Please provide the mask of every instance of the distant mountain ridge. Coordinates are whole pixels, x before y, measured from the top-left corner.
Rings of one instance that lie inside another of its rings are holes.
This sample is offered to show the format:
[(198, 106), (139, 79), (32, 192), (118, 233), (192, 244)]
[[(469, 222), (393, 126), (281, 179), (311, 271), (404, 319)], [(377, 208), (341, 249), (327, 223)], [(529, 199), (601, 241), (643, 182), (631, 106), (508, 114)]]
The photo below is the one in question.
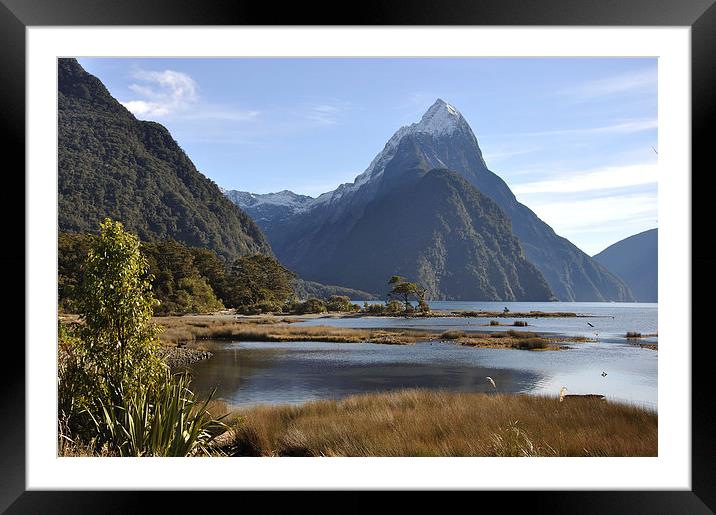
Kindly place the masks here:
[(60, 58), (58, 63), (58, 222), (60, 231), (81, 232), (97, 232), (100, 220), (109, 217), (122, 221), (128, 229), (145, 241), (173, 238), (189, 245), (210, 248), (229, 260), (250, 253), (273, 254), (263, 233), (251, 218), (222, 194), (217, 185), (198, 171), (165, 127), (157, 123), (138, 120), (110, 94), (100, 80), (85, 71), (75, 59)]
[[(405, 186), (406, 170), (418, 175), (436, 169), (447, 170), (458, 173), (480, 192), (496, 202), (511, 222), (511, 230), (518, 239), (527, 261), (537, 267), (558, 299), (565, 301), (633, 301), (634, 297), (625, 283), (566, 239), (559, 236), (527, 207), (518, 202), (505, 182), (488, 169), (476, 139), (469, 125), (456, 108), (439, 98), (426, 112), (419, 122), (401, 128), (389, 139), (384, 148), (372, 161), (366, 171), (356, 177), (353, 183), (347, 183), (289, 212), (284, 211), (279, 222), (275, 224), (267, 208), (263, 209), (261, 224), (278, 256), (308, 278), (324, 282), (331, 280), (326, 262), (339, 248), (348, 244), (352, 229), (368, 211), (368, 207), (396, 186)], [(405, 197), (405, 205), (416, 208), (421, 207), (413, 198)], [(368, 238), (363, 243), (369, 248), (375, 248), (375, 243)], [(410, 231), (420, 231), (420, 227), (410, 227)], [(344, 255), (351, 265), (359, 265)], [(366, 284), (352, 286), (367, 289)], [(408, 141), (409, 151), (403, 141)]]
[(628, 237), (613, 244), (594, 256), (596, 260), (625, 281), (632, 291), (637, 301), (644, 302), (658, 302), (658, 229), (654, 228)]
[(279, 225), (298, 213), (305, 210), (315, 201), (313, 197), (302, 195), (286, 190), (278, 192), (265, 194), (259, 194), (235, 190), (228, 190), (221, 188), (222, 192), (226, 197), (243, 210), (256, 222), (263, 231), (273, 232), (275, 225)]
[(298, 299), (305, 300), (312, 298), (327, 299), (334, 295), (346, 296), (353, 301), (375, 300), (381, 298), (383, 298), (370, 293), (340, 286), (331, 285), (327, 285), (311, 281), (307, 281), (302, 279), (295, 279), (293, 283), (293, 289)]

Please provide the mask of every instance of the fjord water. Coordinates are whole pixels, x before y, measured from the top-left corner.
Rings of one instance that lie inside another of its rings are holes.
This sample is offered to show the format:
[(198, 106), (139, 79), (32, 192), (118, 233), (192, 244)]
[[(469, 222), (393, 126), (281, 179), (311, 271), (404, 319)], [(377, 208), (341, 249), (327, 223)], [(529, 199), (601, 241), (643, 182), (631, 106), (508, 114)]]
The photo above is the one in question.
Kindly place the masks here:
[[(560, 318), (523, 318), (515, 317), (508, 313), (506, 318), (493, 318), (504, 324), (510, 324), (516, 320), (526, 321), (529, 325), (527, 330), (539, 332), (603, 338), (623, 338), (627, 331), (635, 331), (644, 334), (652, 334), (657, 332), (658, 324), (658, 303), (612, 303), (582, 302), (578, 303), (558, 302), (476, 302), (454, 301), (431, 301), (431, 309), (442, 311), (485, 311), (502, 313), (506, 306), (511, 313), (527, 313), (531, 311), (550, 313), (567, 312), (583, 316)], [(356, 328), (374, 328), (391, 327), (442, 330), (452, 329), (470, 331), (494, 331), (516, 329), (508, 326), (489, 327), (490, 318), (461, 317), (449, 318), (409, 318), (377, 317), (339, 318), (335, 317), (310, 320), (300, 323), (306, 325), (325, 325)], [(369, 304), (383, 301), (368, 301)]]
[[(591, 336), (596, 342), (569, 344), (569, 349), (558, 351), (531, 351), (462, 347), (448, 342), (435, 341), (404, 346), (400, 345), (354, 344), (319, 342), (210, 342), (213, 358), (193, 364), (194, 388), (202, 395), (216, 387), (216, 397), (234, 406), (262, 404), (300, 403), (311, 400), (340, 398), (350, 394), (391, 390), (410, 387), (482, 392), (494, 391), (486, 376), (493, 378), (499, 392), (556, 395), (563, 386), (572, 394), (604, 394), (608, 399), (657, 408), (657, 372), (658, 352), (631, 344), (624, 336), (627, 331), (637, 331), (644, 334), (657, 332), (657, 304), (432, 302), (433, 309), (502, 311), (505, 306), (512, 312), (539, 311), (568, 311), (590, 316), (573, 318), (529, 318), (527, 330), (539, 332)], [(484, 331), (507, 330), (509, 326), (489, 327), (487, 318), (409, 318), (358, 317), (354, 318), (322, 318), (299, 322), (303, 324), (351, 327), (393, 327), (443, 330), (452, 329)], [(516, 319), (507, 317), (498, 319), (503, 323), (510, 323)], [(657, 340), (645, 337), (644, 342)]]

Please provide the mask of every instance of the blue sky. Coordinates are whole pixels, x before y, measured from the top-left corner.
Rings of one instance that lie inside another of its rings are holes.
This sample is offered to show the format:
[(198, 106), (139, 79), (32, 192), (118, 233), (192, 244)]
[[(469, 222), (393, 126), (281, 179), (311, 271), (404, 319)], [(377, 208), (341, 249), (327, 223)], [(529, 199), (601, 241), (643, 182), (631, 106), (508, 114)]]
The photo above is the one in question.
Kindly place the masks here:
[(439, 97), (456, 106), (474, 130), (489, 168), (508, 183), (519, 199), (556, 230), (591, 255), (625, 237), (657, 226), (657, 153), (657, 59), (620, 58), (600, 59), (379, 58), (361, 59), (156, 59), (82, 58), (78, 61), (91, 73), (99, 77), (113, 95), (139, 118), (164, 123), (200, 171), (225, 188), (264, 193), (287, 189), (314, 196), (332, 189), (362, 172), (399, 126), (418, 121), (425, 110)]

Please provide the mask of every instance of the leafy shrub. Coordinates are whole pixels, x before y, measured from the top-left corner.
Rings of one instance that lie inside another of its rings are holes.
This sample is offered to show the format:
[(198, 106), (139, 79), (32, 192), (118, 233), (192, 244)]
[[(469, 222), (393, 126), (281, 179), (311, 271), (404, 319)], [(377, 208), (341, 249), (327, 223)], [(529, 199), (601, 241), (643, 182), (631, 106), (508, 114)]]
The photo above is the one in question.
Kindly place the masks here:
[(326, 303), (327, 311), (344, 312), (351, 312), (356, 310), (355, 308), (361, 309), (360, 307), (350, 302), (350, 298), (346, 296), (336, 295), (331, 295)]
[(367, 304), (367, 302), (364, 306), (364, 310), (368, 313), (373, 314), (381, 314), (385, 313), (387, 307), (383, 304)]
[(642, 336), (642, 334), (640, 332), (630, 331), (626, 333), (626, 338), (641, 338)]
[(250, 305), (243, 305), (236, 308), (237, 313), (245, 315), (255, 315), (267, 313), (282, 313), (286, 310), (290, 310), (290, 306), (294, 304), (285, 304), (276, 300), (266, 299)]
[(386, 314), (394, 315), (403, 313), (404, 309), (404, 304), (399, 301), (394, 299), (387, 302), (385, 309)]
[(491, 320), (489, 323), (490, 326), (499, 326), (500, 324), (499, 322), (495, 320)]
[(257, 303), (256, 306), (260, 313), (282, 313), (284, 304), (279, 301), (267, 299)]
[(314, 298), (310, 298), (303, 302), (298, 304), (295, 309), (296, 313), (301, 314), (311, 314), (324, 313), (328, 311), (326, 304), (323, 300)]
[(528, 323), (525, 321), (515, 321), (513, 324), (513, 326), (520, 327), (524, 327), (528, 326)]

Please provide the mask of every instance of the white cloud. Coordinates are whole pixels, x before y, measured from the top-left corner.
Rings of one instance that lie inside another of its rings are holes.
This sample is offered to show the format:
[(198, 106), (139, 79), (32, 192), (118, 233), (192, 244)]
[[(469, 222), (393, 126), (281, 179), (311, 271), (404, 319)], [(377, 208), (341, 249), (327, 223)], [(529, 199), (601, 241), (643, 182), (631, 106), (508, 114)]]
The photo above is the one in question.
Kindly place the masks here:
[(549, 202), (527, 204), (539, 217), (553, 228), (557, 234), (567, 238), (584, 251), (592, 255), (606, 248), (605, 237), (609, 241), (614, 238), (614, 234), (620, 234), (624, 237), (657, 226), (657, 194), (636, 194), (577, 200), (560, 200)]
[(134, 100), (121, 103), (130, 111), (130, 112), (139, 117), (161, 117), (169, 114), (169, 109), (156, 103), (139, 100)]
[(259, 111), (253, 110), (243, 110), (203, 102), (199, 94), (199, 87), (196, 81), (187, 74), (172, 70), (155, 71), (145, 70), (136, 70), (133, 74), (133, 78), (141, 82), (129, 84), (129, 89), (141, 98), (128, 100), (121, 103), (136, 116), (143, 118), (165, 118), (171, 116), (180, 116), (185, 119), (190, 120), (246, 121), (253, 120), (259, 116)]
[(637, 120), (630, 120), (602, 126), (581, 128), (561, 129), (507, 134), (503, 135), (499, 134), (491, 136), (509, 136), (513, 137), (524, 136), (557, 136), (580, 135), (585, 135), (589, 136), (603, 134), (629, 134), (651, 130), (658, 129), (658, 119), (639, 119)]
[(630, 187), (648, 184), (657, 184), (658, 170), (655, 163), (637, 164), (607, 167), (586, 171), (575, 171), (554, 176), (544, 180), (515, 184), (512, 189), (516, 195), (523, 195), (553, 193), (571, 193)]
[(337, 123), (342, 115), (350, 106), (348, 102), (337, 100), (331, 100), (326, 102), (311, 104), (307, 104), (297, 109), (296, 116), (300, 119), (306, 120), (312, 124), (325, 125), (333, 125)]
[(124, 106), (134, 114), (143, 117), (164, 117), (185, 111), (195, 105), (199, 99), (197, 83), (187, 74), (171, 70), (158, 71), (138, 70), (134, 72), (133, 77), (142, 83), (131, 83), (128, 88), (141, 98), (122, 102)]
[(658, 168), (656, 163), (643, 162), (639, 163), (557, 173), (540, 180), (517, 183), (510, 186), (519, 200), (531, 209), (560, 235), (564, 236), (590, 255), (602, 250), (606, 246), (605, 241), (617, 241), (616, 235), (623, 237), (657, 226), (657, 202)]
[(577, 100), (586, 100), (598, 97), (621, 93), (651, 89), (655, 92), (658, 78), (657, 67), (652, 67), (634, 71), (600, 79), (585, 82), (560, 91), (561, 94), (570, 96)]
[(570, 200), (556, 201), (529, 205), (540, 217), (555, 227), (581, 230), (607, 223), (631, 219), (637, 217), (656, 215), (657, 203), (656, 194), (633, 194), (629, 195), (615, 196), (578, 200)]

